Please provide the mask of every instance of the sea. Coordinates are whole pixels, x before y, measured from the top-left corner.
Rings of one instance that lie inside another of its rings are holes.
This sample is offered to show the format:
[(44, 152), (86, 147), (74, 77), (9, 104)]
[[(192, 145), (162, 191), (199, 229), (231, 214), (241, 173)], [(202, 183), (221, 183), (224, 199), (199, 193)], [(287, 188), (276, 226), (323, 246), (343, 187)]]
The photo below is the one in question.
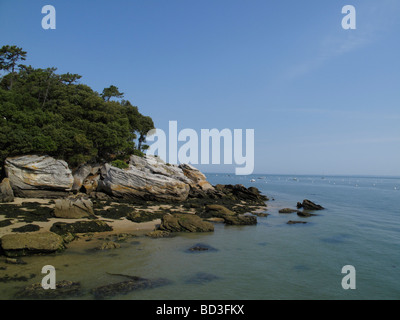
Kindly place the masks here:
[[(254, 186), (269, 198), (267, 202), (266, 217), (257, 217), (258, 223), (252, 226), (229, 226), (219, 223), (215, 223), (215, 231), (211, 233), (183, 233), (171, 238), (154, 239), (146, 237), (133, 238), (119, 249), (100, 251), (91, 251), (74, 248), (57, 255), (25, 257), (26, 265), (10, 266), (9, 273), (32, 275), (26, 282), (10, 281), (0, 283), (0, 299), (11, 299), (18, 290), (30, 283), (40, 282), (43, 276), (40, 271), (45, 264), (55, 266), (57, 280), (80, 281), (83, 294), (75, 299), (89, 300), (95, 298), (91, 292), (93, 288), (125, 280), (121, 275), (137, 276), (149, 279), (168, 279), (168, 285), (147, 289), (133, 291), (127, 294), (118, 294), (108, 299), (127, 300), (359, 300), (400, 300), (400, 177), (277, 175), (260, 175), (240, 176), (225, 174), (205, 174), (211, 184), (242, 184), (247, 187)], [(325, 210), (315, 211), (317, 215), (305, 218), (293, 214), (282, 214), (277, 211), (283, 208), (296, 208), (296, 203), (308, 199), (323, 206)], [(207, 246), (208, 250), (194, 252), (188, 249), (197, 245)], [(288, 220), (303, 221), (307, 224), (287, 224)]]

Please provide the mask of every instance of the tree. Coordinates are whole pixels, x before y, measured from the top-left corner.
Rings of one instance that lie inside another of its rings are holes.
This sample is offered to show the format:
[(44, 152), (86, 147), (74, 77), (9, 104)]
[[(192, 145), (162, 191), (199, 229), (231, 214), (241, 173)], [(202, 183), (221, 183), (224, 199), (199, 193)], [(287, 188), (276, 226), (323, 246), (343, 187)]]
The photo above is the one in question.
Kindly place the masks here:
[(82, 76), (77, 74), (65, 73), (67, 74), (62, 74), (60, 77), (61, 81), (69, 85), (70, 85), (80, 79)]
[(22, 50), (22, 48), (20, 48), (14, 45), (12, 46), (6, 45), (1, 48), (0, 49), (0, 70), (4, 70), (10, 72), (11, 72), (10, 87), (11, 91), (14, 79), (14, 75), (17, 64), (20, 60), (26, 60), (26, 56), (27, 52)]
[(138, 143), (139, 141), (138, 148), (141, 151), (147, 149), (147, 146), (142, 146), (142, 143), (145, 142), (147, 134), (151, 129), (154, 129), (154, 125), (153, 121), (150, 117), (141, 115), (141, 116), (139, 120), (139, 128), (138, 130), (139, 134)]
[[(43, 69), (30, 66), (16, 66), (16, 59), (13, 67), (6, 54), (11, 46), (4, 47), (2, 57), (2, 70), (8, 70), (12, 72), (0, 79), (0, 169), (7, 157), (29, 154), (46, 154), (66, 161), (73, 168), (83, 163), (91, 161), (101, 161), (126, 160), (133, 154), (142, 155), (141, 151), (147, 147), (143, 145), (147, 132), (154, 127), (152, 119), (141, 114), (138, 109), (127, 100), (117, 101), (110, 101), (111, 97), (122, 98), (122, 94), (115, 85), (105, 89), (101, 96), (89, 86), (76, 82), (81, 76), (69, 73), (63, 74), (56, 74), (56, 68), (49, 68)], [(11, 75), (13, 79), (13, 89), (9, 90)], [(139, 140), (138, 146), (134, 142)]]
[(119, 92), (119, 90), (116, 86), (112, 85), (110, 87), (103, 89), (103, 91), (101, 95), (104, 100), (108, 102), (112, 97), (119, 98), (123, 98), (124, 93)]

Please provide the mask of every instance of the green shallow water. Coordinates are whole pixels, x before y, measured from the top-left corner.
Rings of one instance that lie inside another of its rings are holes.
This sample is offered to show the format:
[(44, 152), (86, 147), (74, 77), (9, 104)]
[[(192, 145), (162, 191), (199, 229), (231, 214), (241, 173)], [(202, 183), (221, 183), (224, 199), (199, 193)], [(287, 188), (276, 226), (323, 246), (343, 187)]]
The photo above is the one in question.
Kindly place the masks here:
[[(19, 287), (42, 280), (41, 269), (44, 265), (53, 265), (56, 269), (57, 280), (80, 281), (84, 293), (79, 299), (93, 299), (90, 288), (126, 280), (106, 273), (133, 275), (152, 279), (161, 277), (172, 281), (169, 285), (157, 288), (137, 291), (113, 297), (113, 299), (268, 299), (400, 299), (400, 209), (398, 201), (400, 194), (400, 179), (355, 177), (325, 177), (297, 176), (294, 181), (293, 176), (258, 176), (242, 177), (211, 174), (207, 177), (211, 183), (235, 184), (240, 182), (246, 186), (256, 186), (264, 193), (276, 200), (268, 202), (268, 217), (258, 217), (258, 225), (241, 227), (216, 224), (214, 233), (182, 234), (174, 238), (152, 239), (145, 237), (134, 238), (123, 244), (121, 249), (92, 252), (72, 248), (59, 255), (27, 257), (22, 259), (29, 264), (21, 266), (7, 265), (7, 270), (0, 270), (0, 274), (35, 274), (36, 277), (26, 282), (16, 282), (0, 283), (0, 299), (11, 299)], [(317, 217), (300, 218), (295, 214), (279, 214), (278, 210), (285, 207), (295, 207), (296, 202), (309, 199), (326, 207)], [(344, 290), (340, 284), (344, 275), (341, 271), (344, 265), (353, 265), (356, 270), (356, 290)], [(209, 245), (217, 250), (191, 253), (186, 250), (197, 243)], [(303, 220), (308, 224), (288, 225), (287, 220)]]

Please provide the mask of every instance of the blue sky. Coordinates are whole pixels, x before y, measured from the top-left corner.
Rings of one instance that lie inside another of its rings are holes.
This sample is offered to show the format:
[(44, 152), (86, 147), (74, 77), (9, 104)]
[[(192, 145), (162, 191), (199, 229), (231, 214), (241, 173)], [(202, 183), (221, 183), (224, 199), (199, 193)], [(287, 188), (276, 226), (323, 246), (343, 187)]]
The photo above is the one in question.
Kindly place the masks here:
[[(59, 73), (68, 72), (81, 74), (83, 82), (100, 92), (111, 84), (118, 86), (128, 100), (137, 105), (142, 113), (152, 117), (156, 126), (167, 131), (169, 120), (178, 120), (178, 128), (209, 129), (255, 129), (255, 173), (390, 175), (400, 176), (400, 19), (400, 0), (303, 1), (231, 0), (144, 0), (121, 1), (0, 0), (0, 45), (10, 44), (19, 46), (28, 51), (27, 64), (37, 67), (57, 67)], [(356, 8), (357, 30), (344, 30), (341, 25), (343, 5), (351, 4)], [(56, 10), (56, 30), (45, 30), (41, 28), (42, 6), (52, 4)], [(231, 166), (197, 166), (204, 171), (231, 171)]]

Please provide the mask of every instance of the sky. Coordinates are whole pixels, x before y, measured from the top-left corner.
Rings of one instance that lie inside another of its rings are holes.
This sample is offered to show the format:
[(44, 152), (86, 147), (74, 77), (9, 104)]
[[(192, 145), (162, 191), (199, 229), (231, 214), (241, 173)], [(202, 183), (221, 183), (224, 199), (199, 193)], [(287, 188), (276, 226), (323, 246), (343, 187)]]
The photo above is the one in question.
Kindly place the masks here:
[[(169, 121), (177, 121), (178, 129), (191, 128), (200, 133), (200, 129), (254, 129), (255, 173), (270, 174), (373, 175), (400, 176), (400, 0), (348, 0), (344, 1), (296, 0), (156, 0), (76, 1), (46, 0), (0, 0), (0, 45), (16, 45), (28, 52), (26, 64), (39, 68), (57, 67), (59, 73), (79, 73), (82, 77), (81, 81), (99, 92), (111, 85), (116, 85), (124, 94), (125, 99), (138, 106), (141, 113), (151, 116), (156, 126), (168, 133)], [(342, 7), (351, 4), (356, 10), (356, 30), (342, 29)], [(46, 5), (53, 5), (56, 10), (56, 29), (42, 29), (42, 7)], [(197, 168), (207, 172), (232, 172), (234, 165), (201, 165)]]

